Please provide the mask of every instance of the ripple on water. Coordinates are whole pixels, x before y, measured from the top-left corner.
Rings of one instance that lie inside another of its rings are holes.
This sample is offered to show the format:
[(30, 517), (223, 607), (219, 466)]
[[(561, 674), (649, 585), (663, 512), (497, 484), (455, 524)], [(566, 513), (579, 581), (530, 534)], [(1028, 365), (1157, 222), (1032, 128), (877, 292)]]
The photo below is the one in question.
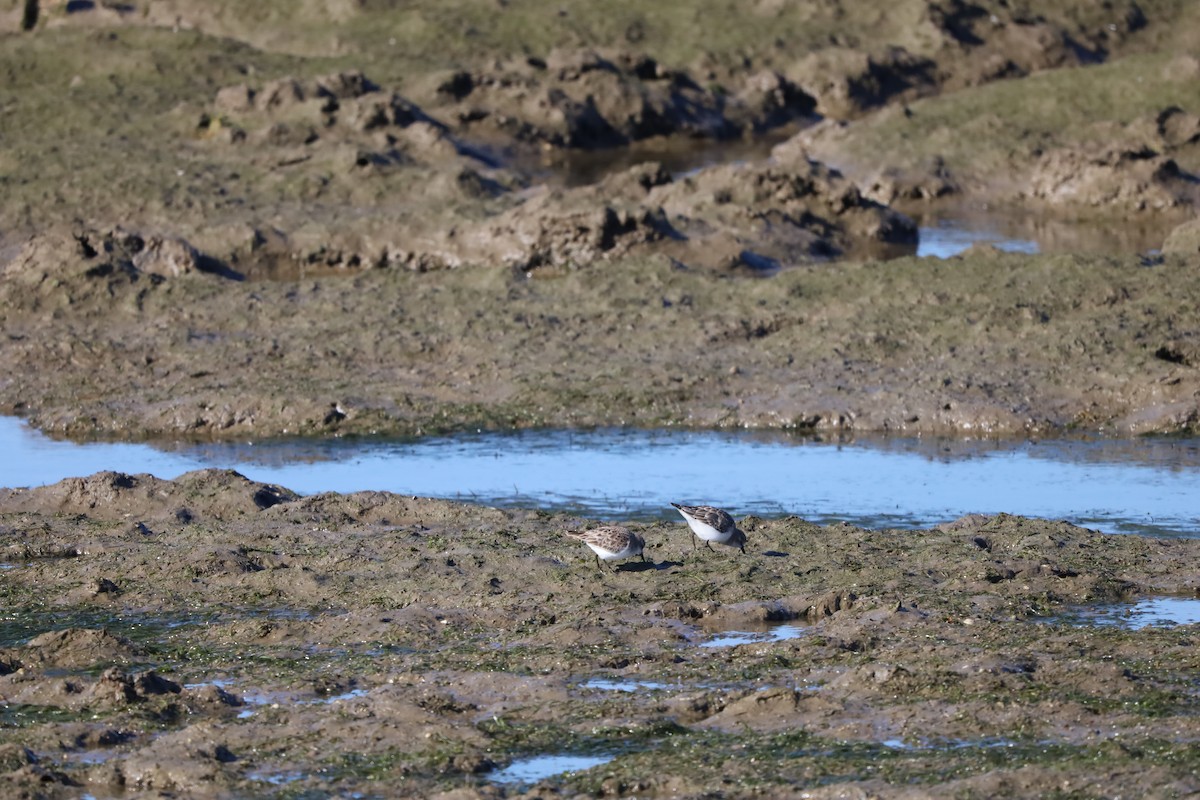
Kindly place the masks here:
[(613, 760), (614, 756), (607, 755), (554, 754), (515, 760), (506, 768), (489, 773), (488, 779), (494, 783), (507, 784), (532, 784), (548, 778), (563, 774), (584, 771), (607, 763)]
[(1093, 626), (1112, 626), (1133, 629), (1155, 626), (1164, 627), (1200, 623), (1200, 598), (1193, 598), (1173, 596), (1149, 596), (1132, 603), (1107, 604), (1099, 606), (1074, 608), (1063, 614), (1050, 617), (1048, 621), (1069, 623), (1080, 627)]

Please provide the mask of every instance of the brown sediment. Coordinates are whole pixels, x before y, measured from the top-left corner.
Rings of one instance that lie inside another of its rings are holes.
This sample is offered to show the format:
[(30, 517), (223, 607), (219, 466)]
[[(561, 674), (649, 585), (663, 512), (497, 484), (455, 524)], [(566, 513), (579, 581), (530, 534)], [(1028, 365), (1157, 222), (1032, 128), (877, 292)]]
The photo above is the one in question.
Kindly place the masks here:
[[(1034, 794), (1065, 785), (1123, 787), (1133, 773), (1166, 792), (1192, 785), (1198, 735), (1190, 698), (1195, 656), (1187, 628), (1076, 627), (1069, 609), (1160, 594), (1194, 597), (1200, 582), (1200, 542), (1097, 534), (1059, 522), (979, 514), (923, 531), (866, 530), (846, 525), (816, 526), (797, 518), (739, 520), (751, 536), (747, 554), (692, 552), (684, 524), (637, 525), (649, 559), (598, 570), (591, 555), (563, 534), (582, 521), (558, 515), (497, 510), (375, 492), (302, 498), (222, 471), (204, 471), (172, 481), (111, 473), (0, 495), (0, 558), (5, 562), (0, 685), (7, 751), (0, 777), (10, 789), (56, 797), (79, 791), (184, 792), (218, 796), (268, 790), (275, 779), (304, 791), (362, 791), (380, 781), (402, 782), (408, 796), (438, 791), (492, 795), (488, 772), (523, 755), (597, 751), (617, 756), (602, 768), (552, 780), (565, 790), (696, 794), (715, 784), (734, 797), (834, 782), (885, 796), (901, 796), (911, 781), (933, 796), (1000, 791), (1019, 779)], [(700, 647), (713, 631), (754, 629), (773, 621), (800, 626), (796, 636), (729, 647)], [(596, 677), (634, 684), (634, 693), (585, 686)], [(1154, 773), (1139, 768), (1146, 751), (1156, 753)], [(81, 596), (78, 587), (99, 585), (108, 590)]]
[[(31, 5), (0, 2), (0, 321), (0, 408), (54, 434), (124, 439), (316, 436), (555, 425), (681, 425), (989, 435), (1195, 432), (1200, 416), (1195, 215), (1200, 128), (1194, 3), (1067, 3), (1032, 14), (998, 3), (658, 3), (406, 3), (63, 3)], [(1072, 607), (1162, 594), (1196, 598), (1196, 543), (1108, 536), (1045, 520), (975, 516), (927, 531), (875, 531), (789, 519), (747, 520), (748, 554), (691, 553), (683, 525), (641, 525), (649, 559), (602, 572), (562, 533), (588, 521), (373, 493), (308, 497), (213, 470), (168, 481), (108, 473), (0, 496), (0, 793), (42, 797), (300, 795), (502, 797), (524, 790), (491, 782), (492, 770), (522, 756), (568, 752), (612, 755), (604, 767), (539, 783), (534, 794), (878, 797), (1183, 795), (1196, 792), (1195, 651), (1188, 628), (1076, 627), (1057, 617)], [(1015, 203), (1036, 226), (1072, 217), (1135, 232), (1032, 257), (979, 246), (954, 259), (872, 260), (914, 252), (914, 221)], [(787, 621), (805, 627), (802, 636), (717, 649), (698, 646), (712, 632)], [(586, 688), (591, 677), (633, 682), (633, 694)], [(738, 142), (737, 164), (712, 159), (718, 142)]]

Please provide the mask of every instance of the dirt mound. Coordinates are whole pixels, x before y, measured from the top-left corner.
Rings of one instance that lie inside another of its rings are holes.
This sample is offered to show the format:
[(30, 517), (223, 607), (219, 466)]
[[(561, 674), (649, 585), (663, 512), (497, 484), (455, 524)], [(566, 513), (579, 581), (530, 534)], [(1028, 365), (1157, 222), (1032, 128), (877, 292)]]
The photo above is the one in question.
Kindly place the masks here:
[(83, 478), (69, 478), (48, 486), (23, 490), (3, 490), (3, 504), (12, 509), (44, 510), (52, 508), (62, 514), (84, 514), (107, 521), (120, 521), (135, 516), (149, 520), (170, 520), (178, 524), (191, 522), (201, 515), (222, 518), (254, 514), (278, 504), (295, 500), (297, 495), (280, 487), (251, 481), (231, 470), (207, 469), (187, 473), (172, 482), (146, 474), (132, 475), (108, 471)]
[(624, 51), (561, 48), (551, 51), (545, 58), (529, 57), (497, 63), (474, 71), (458, 71), (433, 78), (432, 100), (439, 115), (452, 122), (461, 133), (487, 141), (508, 141), (554, 148), (613, 148), (648, 138), (683, 135), (719, 139), (772, 128), (813, 113), (815, 100), (782, 75), (767, 70), (746, 77), (743, 86), (724, 87), (720, 92), (704, 86), (686, 70), (667, 68), (648, 55)]
[(76, 669), (101, 664), (125, 664), (145, 656), (145, 652), (126, 639), (112, 634), (106, 630), (69, 628), (39, 634), (21, 647), (11, 651), (23, 667)]
[(1162, 249), (1164, 253), (1183, 253), (1194, 255), (1200, 252), (1200, 220), (1184, 223), (1173, 230), (1163, 243)]
[(1029, 187), (1022, 193), (1025, 197), (1058, 205), (1089, 206), (1111, 210), (1123, 208), (1130, 211), (1163, 210), (1182, 206), (1195, 207), (1200, 199), (1200, 178), (1184, 172), (1174, 160), (1149, 148), (1128, 149), (1107, 147), (1092, 151), (1067, 150), (1046, 153), (1034, 167)]

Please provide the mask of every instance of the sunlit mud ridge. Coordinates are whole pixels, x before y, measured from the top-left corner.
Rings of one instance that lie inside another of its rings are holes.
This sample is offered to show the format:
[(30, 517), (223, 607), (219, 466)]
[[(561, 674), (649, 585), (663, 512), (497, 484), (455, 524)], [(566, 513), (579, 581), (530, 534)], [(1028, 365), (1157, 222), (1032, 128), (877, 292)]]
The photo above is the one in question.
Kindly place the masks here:
[(256, 282), (231, 280), (170, 242), (94, 230), (73, 236), (41, 237), (7, 265), (0, 286), (10, 344), (0, 350), (0, 404), (43, 430), (76, 436), (246, 438), (301, 434), (426, 433), (459, 429), (620, 424), (1001, 435), (1091, 430), (1120, 435), (1195, 430), (1200, 415), (1194, 310), (1200, 302), (1187, 255), (1144, 257), (1027, 256), (979, 250), (952, 260), (916, 259), (793, 268), (764, 281), (688, 268), (664, 257), (620, 259), (579, 270), (451, 270), (423, 274), (402, 270), (369, 270), (351, 280)]
[(425, 794), (454, 790), (464, 797), (493, 797), (510, 781), (503, 768), (532, 756), (589, 755), (598, 767), (544, 778), (563, 791), (696, 796), (715, 784), (732, 797), (831, 783), (899, 797), (913, 781), (932, 796), (995, 791), (1019, 779), (1029, 795), (1064, 785), (1174, 789), (1192, 786), (1199, 733), (1188, 689), (1197, 666), (1186, 626), (1126, 627), (1079, 622), (1072, 610), (1153, 595), (1196, 596), (1200, 541), (1102, 535), (1062, 523), (1005, 516), (973, 516), (918, 532), (812, 525), (799, 518), (737, 520), (748, 536), (746, 550), (693, 551), (683, 522), (633, 526), (646, 539), (646, 558), (608, 570), (565, 534), (587, 521), (531, 511), (503, 511), (382, 493), (298, 497), (284, 488), (249, 482), (235, 473), (205, 470), (168, 481), (108, 472), (31, 491), (0, 491), (0, 740), (0, 786), (49, 798), (124, 791), (135, 798), (165, 791), (216, 796), (289, 790)]

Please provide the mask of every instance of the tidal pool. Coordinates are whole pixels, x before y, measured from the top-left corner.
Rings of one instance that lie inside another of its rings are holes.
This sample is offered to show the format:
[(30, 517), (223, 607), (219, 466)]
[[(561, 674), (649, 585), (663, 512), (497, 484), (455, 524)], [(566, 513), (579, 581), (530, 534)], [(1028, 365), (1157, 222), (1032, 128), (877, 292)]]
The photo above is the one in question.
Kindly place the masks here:
[(932, 256), (942, 258), (947, 258), (960, 254), (976, 244), (983, 243), (990, 244), (1003, 251), (1033, 254), (1040, 252), (1039, 243), (1026, 239), (1016, 238), (984, 223), (973, 224), (960, 219), (943, 219), (929, 226), (919, 226), (919, 242), (916, 252), (917, 257)]
[(1136, 629), (1154, 626), (1165, 627), (1200, 623), (1200, 598), (1193, 598), (1169, 596), (1149, 596), (1132, 603), (1107, 604), (1099, 606), (1075, 608), (1065, 614), (1053, 616), (1052, 621), (1066, 621), (1079, 626), (1113, 626)]
[(701, 647), (712, 648), (736, 646), (746, 644), (784, 641), (797, 638), (805, 632), (804, 627), (788, 623), (773, 626), (763, 631), (746, 631), (732, 630), (724, 631), (700, 643)]
[(776, 433), (680, 430), (540, 430), (509, 433), (474, 433), (414, 440), (332, 439), (158, 446), (112, 443), (76, 443), (52, 440), (12, 418), (0, 417), (0, 487), (38, 486), (107, 469), (173, 478), (187, 471), (208, 467), (232, 468), (254, 480), (277, 484), (304, 494), (374, 490), (452, 499), (502, 507), (535, 507), (609, 520), (679, 520), (669, 502), (718, 504), (736, 515), (799, 516), (822, 525), (842, 521), (871, 528), (924, 528), (971, 513), (1007, 513), (1066, 521), (1107, 532), (1200, 537), (1200, 439), (1177, 438), (1025, 440), (1003, 441), (861, 437), (849, 442), (828, 442)]
[(492, 782), (504, 784), (532, 784), (547, 778), (566, 773), (582, 771), (611, 762), (614, 757), (609, 755), (583, 755), (559, 754), (533, 757), (514, 761), (508, 767), (491, 773), (488, 777)]

